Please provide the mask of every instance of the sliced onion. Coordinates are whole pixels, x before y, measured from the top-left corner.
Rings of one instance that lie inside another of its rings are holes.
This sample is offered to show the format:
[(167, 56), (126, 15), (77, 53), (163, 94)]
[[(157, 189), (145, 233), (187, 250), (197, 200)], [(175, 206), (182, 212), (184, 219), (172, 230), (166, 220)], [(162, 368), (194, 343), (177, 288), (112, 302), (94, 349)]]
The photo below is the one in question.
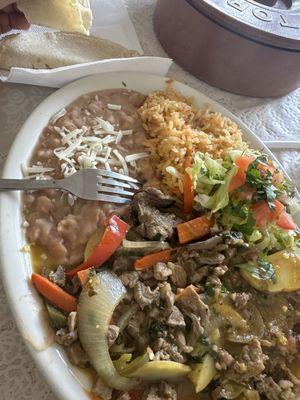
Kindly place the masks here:
[(247, 310), (250, 314), (250, 319), (247, 321), (250, 328), (246, 330), (241, 330), (235, 329), (227, 334), (227, 339), (232, 342), (239, 343), (248, 343), (252, 341), (254, 337), (262, 338), (265, 330), (263, 318), (262, 318), (261, 314), (256, 306), (250, 303), (247, 306)]
[(223, 385), (222, 386), (221, 393), (222, 398), (229, 400), (235, 399), (242, 394), (245, 388), (246, 387), (233, 382), (230, 382)]
[(83, 289), (79, 298), (78, 309), (78, 328), (79, 338), (84, 349), (88, 355), (91, 363), (101, 379), (110, 387), (119, 390), (126, 391), (138, 384), (138, 380), (121, 376), (114, 366), (109, 353), (107, 338), (108, 327), (115, 309), (125, 296), (126, 290), (119, 278), (113, 273), (106, 271), (102, 271), (97, 274), (93, 288), (93, 295), (89, 296), (89, 291), (87, 287)]
[(161, 241), (130, 241), (124, 238), (122, 244), (124, 248), (139, 249), (157, 247), (161, 249), (165, 249), (170, 247), (169, 243)]

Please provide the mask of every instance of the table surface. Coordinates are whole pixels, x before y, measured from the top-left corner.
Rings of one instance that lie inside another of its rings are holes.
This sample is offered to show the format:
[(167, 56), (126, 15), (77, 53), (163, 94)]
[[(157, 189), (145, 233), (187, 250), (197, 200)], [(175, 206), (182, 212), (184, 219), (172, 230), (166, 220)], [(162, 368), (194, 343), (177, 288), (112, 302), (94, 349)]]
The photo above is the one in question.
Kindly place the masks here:
[[(234, 95), (209, 86), (193, 77), (178, 66), (173, 64), (169, 76), (185, 83), (203, 92), (214, 100), (219, 102), (239, 117), (263, 140), (287, 139), (300, 141), (300, 89), (285, 97), (274, 99), (260, 99), (250, 98)], [(44, 381), (27, 351), (9, 310), (3, 288), (0, 281), (0, 398), (4, 400), (57, 400), (48, 386)], [(32, 86), (0, 83), (0, 172), (14, 138), (27, 117), (40, 102), (55, 90), (52, 89)], [(155, 0), (125, 0), (131, 18), (134, 24), (145, 54), (150, 55), (164, 56), (166, 55), (155, 36), (152, 24), (152, 18)], [(300, 184), (300, 151), (276, 151), (275, 153), (299, 188)]]

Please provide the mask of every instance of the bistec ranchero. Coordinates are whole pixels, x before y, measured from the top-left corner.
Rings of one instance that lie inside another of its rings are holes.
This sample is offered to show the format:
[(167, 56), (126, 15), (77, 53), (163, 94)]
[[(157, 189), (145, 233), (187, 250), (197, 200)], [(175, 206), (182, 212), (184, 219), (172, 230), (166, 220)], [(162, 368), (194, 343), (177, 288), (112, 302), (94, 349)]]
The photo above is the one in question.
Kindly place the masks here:
[(144, 184), (143, 189), (136, 193), (130, 205), (121, 207), (116, 205), (85, 201), (60, 192), (48, 190), (25, 194), (23, 203), (26, 232), (31, 251), (33, 266), (32, 282), (45, 301), (51, 325), (56, 332), (56, 341), (64, 346), (72, 363), (79, 367), (93, 369), (96, 378), (91, 392), (103, 400), (168, 400), (225, 399), (252, 400), (297, 400), (300, 392), (299, 330), (300, 326), (300, 264), (299, 231), (292, 215), (298, 207), (291, 184), (286, 180), (277, 165), (266, 155), (249, 148), (237, 126), (227, 118), (209, 110), (199, 110), (168, 85), (165, 92), (153, 92), (148, 97), (124, 88), (101, 91), (82, 96), (52, 118), (42, 134), (32, 157), (30, 166), (23, 170), (27, 176), (39, 179), (68, 176), (81, 168), (104, 168), (137, 177)]

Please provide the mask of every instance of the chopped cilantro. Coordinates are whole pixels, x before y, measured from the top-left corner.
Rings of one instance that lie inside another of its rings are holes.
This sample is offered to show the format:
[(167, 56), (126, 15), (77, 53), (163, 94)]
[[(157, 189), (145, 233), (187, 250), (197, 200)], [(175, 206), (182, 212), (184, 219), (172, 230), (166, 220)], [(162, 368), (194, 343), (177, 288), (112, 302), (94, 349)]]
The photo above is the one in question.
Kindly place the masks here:
[[(250, 164), (246, 173), (246, 182), (250, 187), (255, 188), (255, 192), (253, 197), (254, 201), (266, 200), (271, 210), (275, 208), (274, 201), (278, 193), (278, 189), (273, 185), (273, 175), (268, 168), (269, 167), (268, 160), (268, 156), (264, 154), (259, 156)], [(262, 166), (266, 167), (266, 171), (258, 167)]]
[(149, 334), (152, 340), (156, 340), (157, 339), (165, 336), (165, 332), (167, 331), (167, 328), (165, 324), (159, 321), (152, 321), (149, 328)]
[(213, 286), (209, 283), (208, 282), (205, 286), (205, 291), (208, 296), (213, 297), (215, 294), (215, 290)]

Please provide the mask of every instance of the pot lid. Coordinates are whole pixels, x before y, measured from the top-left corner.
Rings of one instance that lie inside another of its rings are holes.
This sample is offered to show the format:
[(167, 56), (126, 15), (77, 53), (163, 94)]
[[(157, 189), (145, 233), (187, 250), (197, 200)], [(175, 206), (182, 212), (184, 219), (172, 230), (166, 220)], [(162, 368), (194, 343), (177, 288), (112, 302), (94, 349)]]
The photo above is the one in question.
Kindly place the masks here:
[(185, 0), (196, 9), (220, 25), (236, 33), (263, 44), (288, 50), (300, 51), (300, 0), (204, 0)]

